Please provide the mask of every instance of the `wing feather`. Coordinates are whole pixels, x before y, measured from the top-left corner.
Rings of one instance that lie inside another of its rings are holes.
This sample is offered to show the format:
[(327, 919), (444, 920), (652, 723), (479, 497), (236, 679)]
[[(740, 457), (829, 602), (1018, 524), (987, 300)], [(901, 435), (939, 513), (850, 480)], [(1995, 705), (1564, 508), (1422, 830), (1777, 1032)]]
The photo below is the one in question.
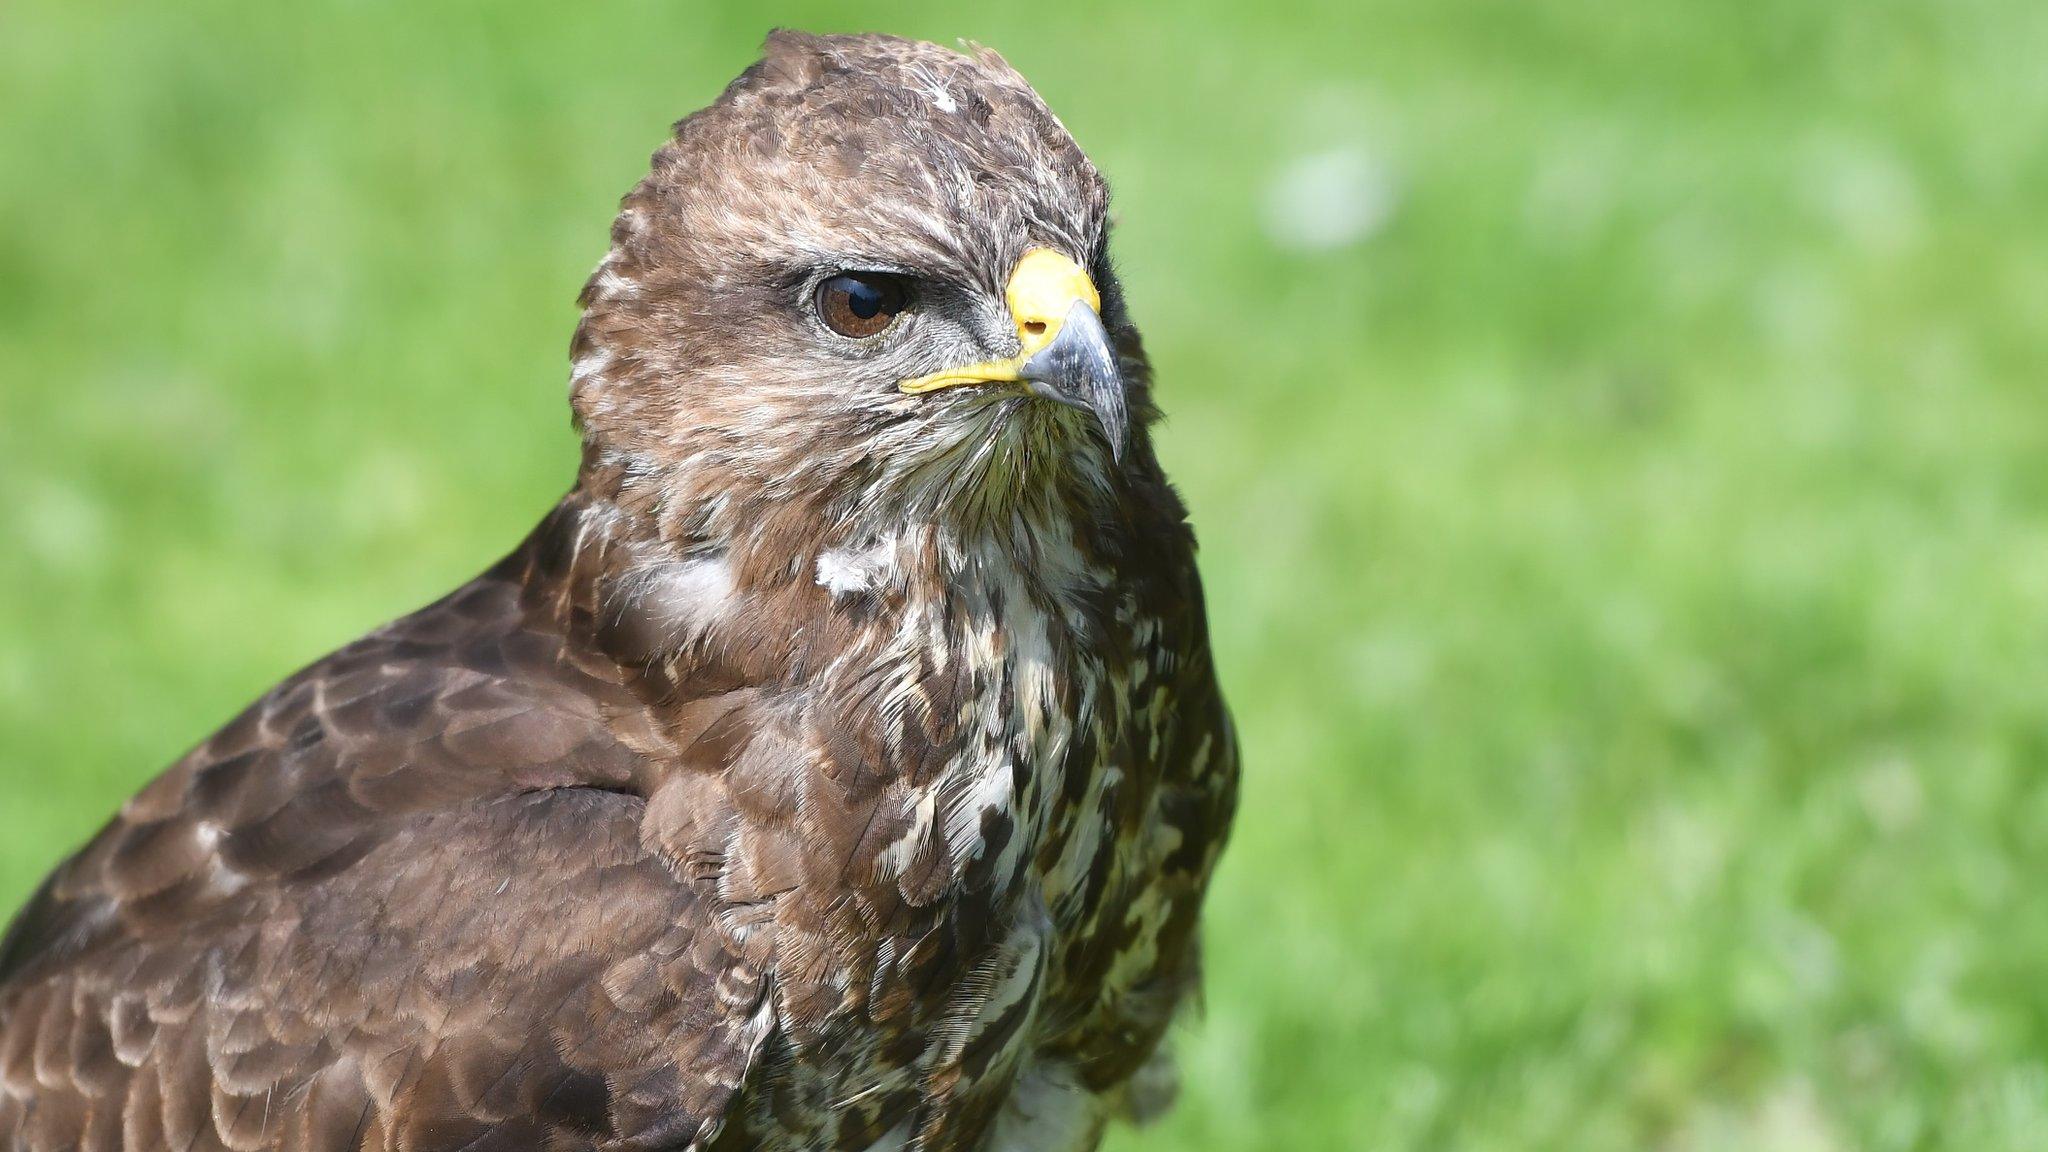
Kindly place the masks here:
[[(151, 785), (41, 890), (0, 942), (0, 1146), (20, 1152), (83, 1148), (260, 1150), (453, 1149), (686, 1145), (715, 1131), (767, 1032), (768, 956), (721, 924), (713, 895), (677, 871), (689, 861), (643, 833), (650, 725), (612, 722), (638, 713), (627, 688), (593, 673), (523, 606), (516, 582), (493, 575), (289, 679)], [(705, 702), (704, 729), (689, 735), (699, 758), (744, 747), (743, 693)]]

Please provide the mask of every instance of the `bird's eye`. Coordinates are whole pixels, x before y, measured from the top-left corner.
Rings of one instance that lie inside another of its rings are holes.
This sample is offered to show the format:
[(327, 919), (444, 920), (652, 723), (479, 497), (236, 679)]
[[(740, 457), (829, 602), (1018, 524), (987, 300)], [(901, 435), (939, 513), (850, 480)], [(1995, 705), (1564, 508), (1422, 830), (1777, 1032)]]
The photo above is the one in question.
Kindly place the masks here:
[(877, 335), (887, 329), (908, 304), (908, 292), (900, 277), (874, 272), (847, 272), (832, 276), (819, 285), (816, 296), (817, 311), (826, 325), (842, 336), (861, 338)]

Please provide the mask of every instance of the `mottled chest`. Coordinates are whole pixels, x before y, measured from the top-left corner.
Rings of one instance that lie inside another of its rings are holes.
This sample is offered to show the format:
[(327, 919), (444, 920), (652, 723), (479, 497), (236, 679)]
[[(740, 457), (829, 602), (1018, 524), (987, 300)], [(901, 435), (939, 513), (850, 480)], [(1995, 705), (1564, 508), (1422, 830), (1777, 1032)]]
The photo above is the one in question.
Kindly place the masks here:
[(986, 1126), (1028, 1084), (1036, 1115), (1061, 1116), (1073, 1140), (1032, 1138), (1027, 1147), (1085, 1147), (1151, 1052), (1184, 988), (1186, 934), (1173, 928), (1192, 892), (1166, 882), (1164, 863), (1185, 838), (1164, 815), (1174, 774), (1160, 762), (1176, 710), (1177, 637), (1145, 599), (1147, 584), (1083, 561), (1081, 552), (1050, 532), (1026, 540), (972, 541), (902, 534), (818, 556), (815, 582), (835, 608), (862, 619), (862, 642), (847, 649), (805, 697), (819, 748), (837, 731), (854, 731), (867, 755), (860, 779), (880, 779), (875, 808), (850, 822), (852, 851), (827, 850), (839, 822), (814, 818), (852, 777), (845, 771), (811, 790), (820, 801), (796, 807), (799, 829), (848, 892), (794, 890), (776, 899), (818, 906), (824, 930), (777, 949), (779, 983), (810, 975), (837, 1019), (865, 1021), (859, 1044), (834, 1027), (804, 1029), (806, 1000), (783, 1008), (782, 1027), (808, 1059), (773, 1090), (778, 1115), (815, 1116), (819, 1146), (866, 1148), (915, 1110), (921, 1147), (947, 1148)]

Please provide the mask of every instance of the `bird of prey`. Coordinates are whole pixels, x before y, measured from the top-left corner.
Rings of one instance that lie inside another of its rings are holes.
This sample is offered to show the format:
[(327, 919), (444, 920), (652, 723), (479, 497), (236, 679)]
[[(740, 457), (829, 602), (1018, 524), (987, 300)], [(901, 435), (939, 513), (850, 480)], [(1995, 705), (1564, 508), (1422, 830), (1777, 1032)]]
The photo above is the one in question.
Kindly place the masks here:
[(1108, 259), (1105, 181), (1025, 80), (994, 53), (882, 37), (779, 34), (714, 104), (679, 122), (619, 211), (572, 340), (572, 406), (585, 448), (576, 485), (514, 552), (467, 586), (293, 674), (145, 788), (43, 885), (0, 943), (0, 1146), (18, 1152), (682, 1149), (1064, 1152), (1095, 1147), (1109, 1121), (1158, 1108), (1172, 1089), (1161, 1036), (1198, 981), (1198, 910), (1234, 810), (1238, 754), (1213, 673), (1190, 528), (1147, 435), (1156, 415), (1146, 361)]

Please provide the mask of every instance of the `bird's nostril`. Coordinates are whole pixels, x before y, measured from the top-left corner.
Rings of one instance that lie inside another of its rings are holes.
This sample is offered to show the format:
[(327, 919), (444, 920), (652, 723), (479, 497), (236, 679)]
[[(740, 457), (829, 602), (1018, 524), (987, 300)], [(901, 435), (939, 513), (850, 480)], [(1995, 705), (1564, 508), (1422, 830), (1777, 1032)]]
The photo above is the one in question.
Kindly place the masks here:
[(1041, 335), (1045, 332), (1046, 326), (1045, 322), (1039, 321), (1028, 321), (1023, 326), (1023, 331), (1027, 334), (1034, 336)]

